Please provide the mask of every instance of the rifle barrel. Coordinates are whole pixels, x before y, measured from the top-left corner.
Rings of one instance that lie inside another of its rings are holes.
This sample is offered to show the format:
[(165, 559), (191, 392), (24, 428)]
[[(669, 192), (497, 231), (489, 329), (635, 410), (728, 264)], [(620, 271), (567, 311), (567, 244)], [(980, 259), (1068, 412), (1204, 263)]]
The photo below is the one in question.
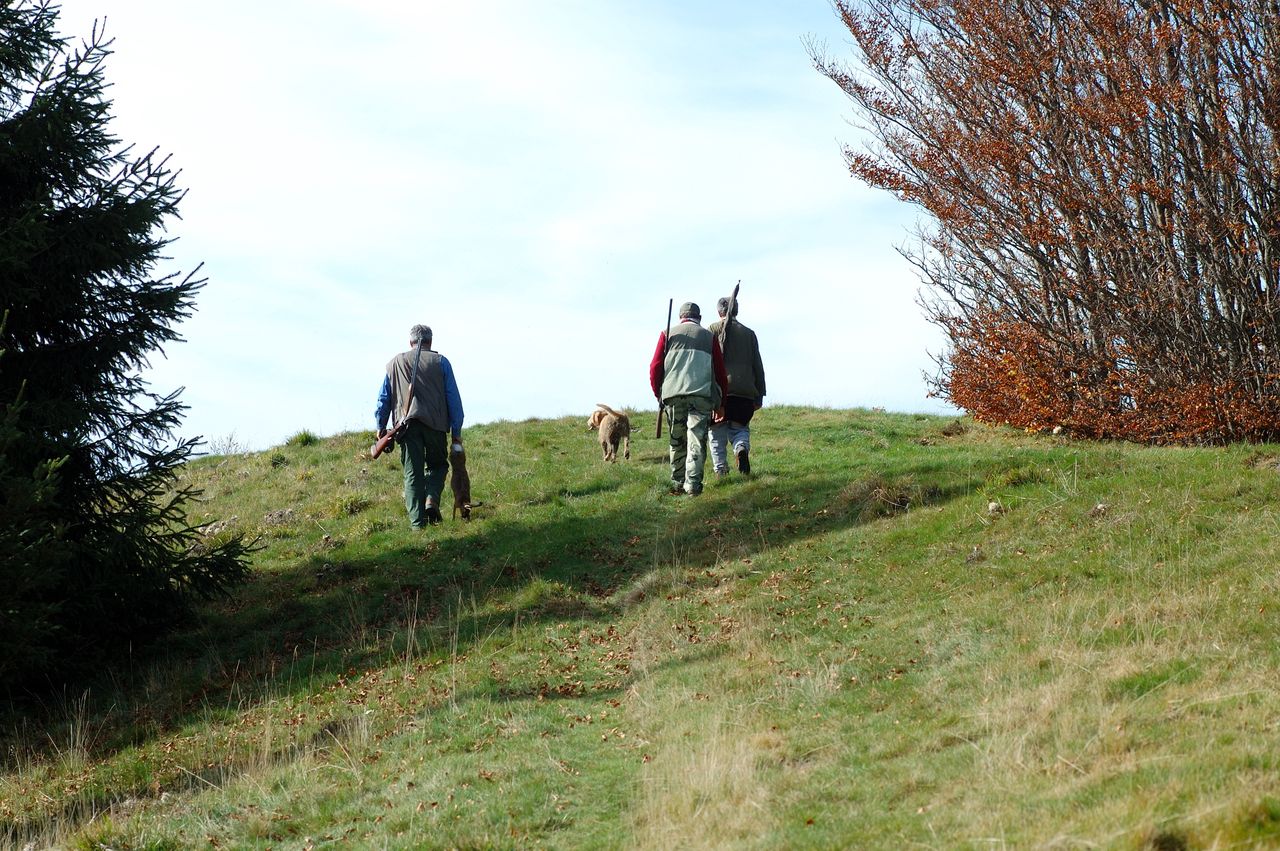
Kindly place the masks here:
[[(673, 302), (673, 298), (669, 298), (667, 325), (666, 331), (663, 341), (663, 348), (662, 367), (665, 378), (665, 358), (668, 350), (671, 324)], [(661, 396), (661, 391), (659, 387), (658, 396), (658, 408), (655, 439), (660, 439), (662, 431), (662, 418), (664, 413)]]

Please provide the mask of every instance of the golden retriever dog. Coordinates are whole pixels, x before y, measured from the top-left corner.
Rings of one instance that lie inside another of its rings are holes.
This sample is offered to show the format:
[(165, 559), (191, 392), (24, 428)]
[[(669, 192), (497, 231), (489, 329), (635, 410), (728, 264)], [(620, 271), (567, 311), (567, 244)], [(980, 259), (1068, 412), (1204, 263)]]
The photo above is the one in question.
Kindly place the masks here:
[(630, 443), (631, 425), (627, 414), (613, 409), (602, 403), (597, 403), (597, 409), (587, 418), (588, 428), (599, 431), (599, 441), (603, 451), (603, 461), (616, 462), (617, 453), (620, 443), (623, 447), (623, 458), (630, 459)]
[(470, 478), (466, 468), (466, 455), (460, 443), (454, 443), (451, 448), (450, 457), (451, 474), (450, 481), (454, 501), (452, 518), (456, 520), (460, 512), (464, 521), (469, 521), (472, 507)]

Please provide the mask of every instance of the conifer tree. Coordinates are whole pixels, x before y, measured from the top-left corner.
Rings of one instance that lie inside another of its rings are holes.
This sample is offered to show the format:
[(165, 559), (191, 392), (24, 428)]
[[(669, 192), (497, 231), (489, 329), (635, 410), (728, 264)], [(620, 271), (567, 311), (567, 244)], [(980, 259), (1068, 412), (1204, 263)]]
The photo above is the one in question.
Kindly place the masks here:
[(170, 238), (163, 231), (183, 196), (165, 159), (124, 146), (110, 133), (104, 66), (111, 45), (98, 29), (76, 47), (55, 33), (57, 9), (44, 0), (0, 0), (0, 680), (56, 678), (99, 653), (155, 635), (185, 612), (193, 598), (220, 592), (247, 571), (243, 538), (205, 541), (186, 518), (186, 506), (196, 493), (179, 485), (175, 474), (197, 443), (173, 437), (184, 407), (173, 394), (155, 394), (140, 375), (149, 355), (179, 338), (174, 326), (192, 312), (195, 295), (204, 282), (191, 274), (157, 273)]

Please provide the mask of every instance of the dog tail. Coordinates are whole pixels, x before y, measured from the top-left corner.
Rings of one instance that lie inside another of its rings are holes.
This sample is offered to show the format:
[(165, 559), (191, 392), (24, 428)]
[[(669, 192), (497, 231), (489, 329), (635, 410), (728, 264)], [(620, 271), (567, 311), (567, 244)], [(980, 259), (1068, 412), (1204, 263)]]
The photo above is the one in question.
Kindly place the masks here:
[(604, 409), (608, 413), (614, 416), (620, 417), (624, 415), (618, 411), (603, 403), (597, 403), (597, 407)]

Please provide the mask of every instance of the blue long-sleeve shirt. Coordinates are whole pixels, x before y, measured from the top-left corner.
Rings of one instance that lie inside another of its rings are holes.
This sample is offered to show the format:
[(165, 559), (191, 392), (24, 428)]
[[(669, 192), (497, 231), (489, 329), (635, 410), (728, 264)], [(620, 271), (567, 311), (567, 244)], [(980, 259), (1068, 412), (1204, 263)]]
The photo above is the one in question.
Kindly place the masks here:
[[(454, 438), (460, 437), (464, 419), (463, 405), (450, 362), (442, 355), (440, 360), (451, 432)], [(391, 412), (392, 389), (389, 375), (384, 375), (375, 410), (375, 429), (380, 432), (386, 428)]]

